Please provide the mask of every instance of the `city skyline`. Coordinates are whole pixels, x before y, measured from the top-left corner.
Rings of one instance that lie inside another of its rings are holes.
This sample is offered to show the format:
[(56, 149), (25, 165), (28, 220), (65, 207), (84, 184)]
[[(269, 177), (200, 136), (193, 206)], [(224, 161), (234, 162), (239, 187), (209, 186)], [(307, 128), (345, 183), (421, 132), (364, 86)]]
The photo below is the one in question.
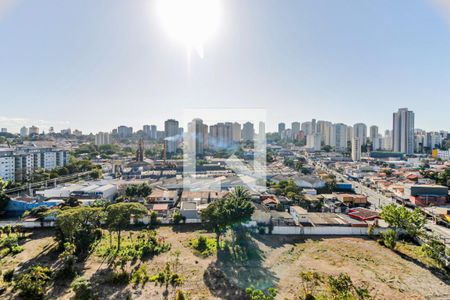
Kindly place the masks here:
[[(426, 130), (448, 130), (448, 114), (450, 103), (445, 97), (450, 93), (448, 82), (450, 66), (450, 28), (442, 7), (436, 5), (437, 1), (405, 1), (368, 3), (355, 0), (346, 7), (336, 2), (322, 3), (303, 1), (287, 1), (283, 6), (267, 1), (220, 1), (223, 8), (220, 25), (215, 35), (202, 46), (203, 59), (193, 53), (188, 66), (186, 60), (186, 48), (166, 34), (158, 19), (154, 1), (135, 1), (131, 3), (120, 1), (97, 2), (67, 1), (61, 3), (10, 1), (0, 4), (0, 34), (4, 47), (0, 48), (0, 98), (3, 104), (0, 116), (0, 126), (17, 130), (23, 125), (50, 126), (60, 129), (69, 127), (88, 132), (106, 131), (122, 123), (136, 128), (146, 124), (156, 124), (160, 127), (167, 118), (180, 119), (184, 109), (229, 107), (267, 109), (267, 131), (275, 131), (278, 122), (304, 121), (313, 118), (351, 125), (360, 122), (385, 129), (391, 127), (391, 113), (402, 106), (416, 112), (416, 127)], [(402, 13), (406, 4), (409, 13)]]

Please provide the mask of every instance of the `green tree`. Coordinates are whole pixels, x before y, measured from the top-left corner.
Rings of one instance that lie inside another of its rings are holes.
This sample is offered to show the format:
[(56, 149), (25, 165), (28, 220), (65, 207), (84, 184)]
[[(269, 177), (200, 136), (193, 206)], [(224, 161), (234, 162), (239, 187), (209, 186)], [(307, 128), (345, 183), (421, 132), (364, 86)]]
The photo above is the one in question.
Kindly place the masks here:
[(10, 200), (10, 198), (5, 194), (5, 190), (8, 184), (8, 183), (4, 181), (0, 178), (0, 212), (4, 210)]
[(164, 269), (162, 271), (155, 275), (150, 278), (150, 281), (158, 283), (165, 286), (165, 293), (167, 294), (169, 290), (169, 286), (173, 287), (174, 288), (181, 286), (183, 283), (183, 278), (177, 273), (173, 271), (169, 262), (167, 262)]
[(121, 233), (124, 229), (130, 225), (130, 221), (131, 217), (139, 218), (145, 216), (148, 212), (147, 208), (143, 205), (139, 203), (129, 203), (123, 202), (114, 204), (108, 206), (106, 210), (106, 225), (109, 230), (117, 232), (118, 239), (117, 240), (117, 251), (121, 250), (120, 249), (121, 237)]
[(247, 190), (242, 187), (237, 187), (233, 192), (222, 198), (217, 200), (209, 205), (206, 209), (202, 210), (201, 215), (202, 221), (209, 225), (216, 234), (216, 239), (217, 249), (220, 249), (220, 236), (226, 232), (231, 225), (238, 224), (249, 220), (254, 211), (254, 207), (250, 200), (248, 189)]
[(83, 257), (89, 252), (91, 244), (100, 237), (98, 229), (104, 216), (102, 208), (94, 207), (76, 207), (63, 210), (58, 214), (56, 220), (57, 238), (62, 249), (66, 242), (73, 243), (76, 247), (76, 252), (78, 257)]
[(412, 211), (409, 210), (405, 207), (394, 204), (390, 204), (383, 207), (380, 215), (390, 226), (394, 228), (398, 236), (401, 230), (405, 231), (412, 237), (416, 237), (422, 230), (426, 222), (426, 218), (424, 214), (417, 208)]

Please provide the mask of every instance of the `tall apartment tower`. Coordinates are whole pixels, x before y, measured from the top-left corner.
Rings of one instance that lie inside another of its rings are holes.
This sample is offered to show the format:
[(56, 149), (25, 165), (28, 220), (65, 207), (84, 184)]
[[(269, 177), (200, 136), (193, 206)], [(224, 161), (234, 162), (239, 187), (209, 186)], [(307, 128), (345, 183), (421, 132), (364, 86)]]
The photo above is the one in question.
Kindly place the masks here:
[(367, 135), (367, 126), (363, 123), (355, 123), (353, 127), (353, 138), (358, 138), (360, 141), (360, 145), (366, 145)]
[(370, 127), (370, 132), (369, 137), (372, 142), (373, 142), (374, 138), (378, 138), (379, 136), (379, 131), (378, 126), (374, 125)]
[(258, 129), (258, 133), (259, 137), (261, 140), (265, 140), (266, 138), (265, 123), (261, 121), (259, 123)]
[(176, 153), (176, 151), (179, 141), (178, 134), (179, 136), (179, 122), (173, 119), (169, 119), (165, 121), (164, 126), (165, 139), (167, 146), (166, 144), (166, 149), (167, 153)]
[(361, 141), (359, 138), (355, 137), (352, 140), (352, 150), (351, 154), (353, 162), (354, 161), (359, 161), (361, 158)]
[(291, 128), (292, 138), (295, 140), (299, 139), (298, 138), (298, 136), (300, 132), (301, 126), (300, 122), (292, 122), (291, 124)]
[(255, 132), (253, 123), (249, 122), (247, 122), (243, 124), (242, 135), (242, 140), (245, 141), (253, 141)]
[(111, 144), (111, 141), (110, 134), (106, 132), (100, 132), (95, 135), (95, 145), (100, 146), (98, 145), (102, 145)]
[(198, 118), (194, 118), (188, 125), (188, 133), (190, 136), (190, 143), (191, 151), (195, 150), (195, 155), (196, 157), (203, 156), (204, 152), (204, 138), (205, 132), (204, 125), (202, 119)]
[(342, 123), (332, 124), (331, 135), (331, 146), (333, 146), (334, 147), (336, 152), (345, 152), (347, 149), (347, 126)]
[(234, 122), (232, 126), (232, 138), (233, 142), (240, 142), (241, 138), (241, 124), (237, 122)]
[(414, 112), (410, 111), (406, 108), (400, 108), (397, 113), (393, 113), (393, 129), (392, 134), (393, 150), (397, 152), (401, 152), (407, 154), (414, 154)]
[(21, 137), (25, 137), (28, 136), (28, 128), (24, 126), (20, 129), (20, 133)]
[(322, 141), (325, 145), (331, 145), (331, 139), (332, 131), (331, 133), (332, 127), (332, 123), (328, 121), (319, 120), (316, 124), (316, 133), (318, 133), (321, 135)]
[(285, 131), (286, 127), (285, 123), (279, 123), (278, 126), (278, 134), (281, 136), (284, 131)]

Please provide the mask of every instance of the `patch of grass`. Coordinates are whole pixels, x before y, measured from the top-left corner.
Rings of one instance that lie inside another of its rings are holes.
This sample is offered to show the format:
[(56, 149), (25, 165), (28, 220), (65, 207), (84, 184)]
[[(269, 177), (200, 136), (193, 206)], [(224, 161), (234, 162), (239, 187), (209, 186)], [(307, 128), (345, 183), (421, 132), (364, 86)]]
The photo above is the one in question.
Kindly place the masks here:
[(212, 255), (214, 255), (217, 251), (217, 247), (215, 238), (209, 238), (201, 235), (189, 241), (189, 247), (193, 248), (195, 253), (199, 254), (205, 257)]
[(122, 237), (120, 250), (117, 249), (117, 238), (114, 236), (110, 242), (109, 236), (104, 236), (96, 248), (96, 255), (107, 258), (112, 262), (117, 258), (122, 261), (130, 261), (134, 259), (142, 259), (147, 257), (151, 257), (168, 251), (172, 248), (170, 244), (165, 242), (162, 238), (158, 237), (155, 231), (148, 230), (144, 230), (135, 235), (132, 233)]
[(440, 269), (442, 268), (440, 264), (435, 260), (429, 257), (425, 251), (424, 251), (423, 247), (408, 243), (400, 241), (398, 241), (396, 246), (396, 250), (399, 252), (425, 264), (428, 267)]

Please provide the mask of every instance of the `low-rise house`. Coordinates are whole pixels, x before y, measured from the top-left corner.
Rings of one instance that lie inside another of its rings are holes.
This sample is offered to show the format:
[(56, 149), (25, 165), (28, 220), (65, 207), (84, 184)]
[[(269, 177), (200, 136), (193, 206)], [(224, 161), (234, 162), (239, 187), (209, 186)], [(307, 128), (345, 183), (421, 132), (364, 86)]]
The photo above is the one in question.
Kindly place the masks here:
[(269, 209), (273, 209), (280, 208), (281, 203), (280, 202), (280, 201), (276, 195), (261, 195), (260, 199), (262, 204)]
[(358, 194), (338, 194), (337, 196), (338, 200), (350, 206), (358, 206), (365, 205), (369, 202), (367, 200), (367, 196)]
[(169, 204), (170, 207), (173, 207), (175, 205), (178, 196), (176, 191), (163, 190), (159, 189), (156, 189), (152, 191), (152, 193), (147, 197), (147, 201), (149, 204), (160, 203), (165, 203)]
[(375, 211), (366, 208), (358, 207), (356, 208), (349, 209), (348, 214), (348, 216), (353, 217), (351, 218), (357, 219), (363, 221), (372, 221), (379, 218), (379, 213)]
[(168, 216), (169, 210), (169, 204), (165, 203), (161, 203), (157, 204), (154, 204), (150, 205), (149, 209), (152, 211), (154, 211), (157, 213), (158, 217), (162, 217), (164, 218)]

